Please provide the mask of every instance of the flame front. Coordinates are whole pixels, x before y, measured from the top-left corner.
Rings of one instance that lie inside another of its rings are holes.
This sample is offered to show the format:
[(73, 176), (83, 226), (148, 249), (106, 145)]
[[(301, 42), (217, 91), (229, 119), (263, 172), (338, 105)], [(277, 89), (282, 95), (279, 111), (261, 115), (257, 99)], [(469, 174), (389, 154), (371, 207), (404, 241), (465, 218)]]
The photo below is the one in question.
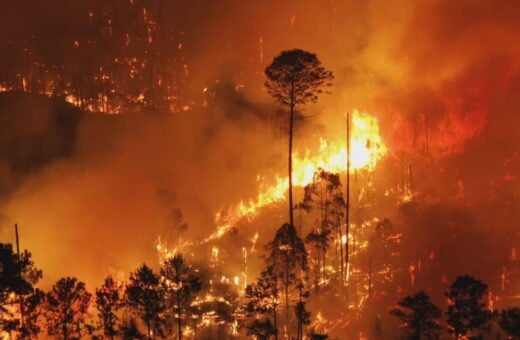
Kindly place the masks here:
[[(350, 145), (350, 171), (361, 170), (373, 171), (377, 162), (387, 153), (387, 149), (379, 133), (379, 125), (376, 118), (366, 113), (355, 110), (351, 116)], [(320, 138), (319, 153), (313, 155), (308, 149), (301, 157), (297, 150), (293, 155), (293, 186), (303, 187), (312, 182), (314, 174), (319, 168), (332, 173), (346, 173), (347, 167), (346, 132), (345, 137), (329, 141), (324, 138)], [(260, 209), (269, 205), (286, 200), (288, 188), (288, 177), (276, 176), (275, 181), (267, 185), (263, 178), (258, 177), (259, 187), (257, 196), (247, 201), (241, 201), (224, 212), (216, 213), (215, 222), (218, 227), (216, 231), (208, 237), (206, 241), (221, 237), (240, 220), (245, 219), (249, 220), (255, 217)]]

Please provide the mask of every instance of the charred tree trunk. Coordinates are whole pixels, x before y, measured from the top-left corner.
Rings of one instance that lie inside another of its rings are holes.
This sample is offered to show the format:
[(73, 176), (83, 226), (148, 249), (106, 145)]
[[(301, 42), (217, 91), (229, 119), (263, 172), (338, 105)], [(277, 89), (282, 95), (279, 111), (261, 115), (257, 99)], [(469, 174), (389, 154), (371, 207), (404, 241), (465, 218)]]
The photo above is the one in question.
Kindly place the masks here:
[(294, 86), (294, 82), (292, 79), (291, 84), (291, 91), (290, 111), (289, 132), (288, 169), (289, 183), (289, 221), (291, 226), (294, 226), (293, 203), (293, 195), (292, 172), (292, 153), (293, 135), (294, 113), (295, 109)]
[[(20, 253), (19, 239), (18, 226), (19, 225), (15, 224), (15, 230), (16, 246), (18, 266), (18, 274), (20, 282), (22, 281), (22, 267)], [(20, 326), (23, 331), (24, 325), (24, 311), (23, 300), (23, 296), (20, 295), (19, 299), (20, 317)]]
[(114, 330), (112, 326), (113, 322), (112, 318), (112, 314), (109, 314), (109, 318), (110, 332), (110, 339), (113, 340), (114, 338)]
[(63, 324), (62, 328), (62, 332), (63, 338), (64, 340), (68, 340), (69, 339), (68, 330), (68, 323), (65, 321)]
[(346, 194), (345, 209), (346, 233), (345, 256), (345, 278), (348, 278), (349, 264), (349, 226), (350, 220), (349, 216), (350, 212), (350, 114), (347, 114), (347, 138), (346, 142), (347, 154), (346, 182)]
[(273, 314), (274, 332), (275, 340), (278, 340), (278, 331), (277, 312), (277, 304), (276, 300), (278, 296), (278, 284), (276, 276), (274, 284), (275, 290), (273, 300)]
[(289, 311), (289, 297), (288, 293), (289, 289), (289, 261), (287, 252), (285, 252), (285, 276), (284, 281), (285, 297), (285, 301), (286, 315), (288, 319)]
[(302, 291), (302, 287), (299, 287), (299, 302), (298, 319), (297, 336), (297, 340), (299, 340), (303, 339), (303, 308)]
[(178, 292), (176, 293), (177, 311), (177, 315), (178, 335), (178, 339), (181, 340), (182, 338), (182, 324), (181, 313), (180, 296)]
[(337, 228), (339, 236), (340, 256), (340, 274), (343, 281), (344, 275), (344, 258), (343, 249), (342, 238), (341, 223), (341, 219), (338, 213), (337, 222)]

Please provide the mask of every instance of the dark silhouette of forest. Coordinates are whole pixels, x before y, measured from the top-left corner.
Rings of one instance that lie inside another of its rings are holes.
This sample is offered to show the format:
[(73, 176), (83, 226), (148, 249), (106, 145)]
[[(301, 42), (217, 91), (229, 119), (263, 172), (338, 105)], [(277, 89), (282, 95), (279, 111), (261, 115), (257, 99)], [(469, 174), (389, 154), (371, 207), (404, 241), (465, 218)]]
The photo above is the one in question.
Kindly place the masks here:
[[(134, 270), (125, 282), (119, 282), (109, 275), (92, 293), (87, 290), (84, 283), (74, 276), (60, 279), (46, 292), (36, 287), (43, 274), (32, 260), (32, 255), (27, 249), (17, 254), (12, 244), (0, 244), (0, 325), (3, 331), (16, 338), (34, 338), (46, 334), (62, 339), (75, 339), (88, 336), (94, 339), (108, 338), (139, 339), (182, 338), (184, 329), (191, 326), (189, 336), (215, 337), (222, 333), (221, 326), (235, 324), (235, 333), (219, 336), (223, 338), (238, 338), (242, 335), (254, 336), (260, 339), (281, 338), (288, 328), (299, 338), (326, 339), (328, 334), (320, 333), (310, 326), (313, 315), (306, 310), (306, 299), (310, 294), (302, 283), (299, 256), (304, 256), (303, 249), (291, 251), (295, 262), (288, 266), (284, 263), (285, 250), (296, 242), (303, 243), (288, 224), (281, 227), (269, 246), (266, 268), (255, 282), (248, 285), (243, 299), (230, 291), (224, 292), (221, 299), (207, 298), (207, 294), (214, 294), (225, 286), (217, 287), (179, 253), (165, 261), (157, 272), (144, 263)], [(457, 339), (467, 336), (482, 338), (490, 331), (492, 324), (498, 325), (507, 337), (514, 339), (520, 337), (520, 308), (514, 307), (502, 310), (491, 310), (486, 302), (487, 285), (472, 276), (464, 275), (456, 278), (446, 291), (447, 307), (442, 309), (431, 302), (429, 295), (422, 291), (403, 297), (390, 313), (400, 319), (403, 335), (411, 339), (436, 339), (440, 334), (452, 333)], [(214, 309), (214, 319), (200, 331), (193, 327), (207, 309)], [(284, 277), (289, 277), (289, 305), (285, 304)], [(381, 325), (376, 322), (374, 332), (384, 335)]]

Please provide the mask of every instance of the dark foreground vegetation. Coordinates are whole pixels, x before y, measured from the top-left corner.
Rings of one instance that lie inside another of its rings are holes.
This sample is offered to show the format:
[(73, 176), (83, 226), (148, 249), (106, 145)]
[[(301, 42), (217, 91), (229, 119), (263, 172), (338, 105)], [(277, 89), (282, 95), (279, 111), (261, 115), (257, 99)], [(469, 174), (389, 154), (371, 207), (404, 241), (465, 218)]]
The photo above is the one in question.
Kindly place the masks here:
[[(272, 242), (267, 266), (256, 282), (248, 285), (243, 297), (233, 296), (232, 292), (221, 292), (223, 298), (215, 299), (207, 296), (208, 292), (216, 294), (220, 287), (202, 279), (203, 274), (192, 267), (180, 253), (165, 260), (157, 272), (144, 263), (133, 271), (125, 282), (119, 282), (109, 275), (93, 293), (87, 291), (85, 284), (75, 277), (65, 277), (58, 280), (46, 293), (35, 286), (43, 274), (32, 261), (30, 252), (26, 250), (19, 254), (15, 253), (11, 244), (0, 244), (0, 325), (3, 331), (14, 338), (35, 338), (45, 334), (61, 339), (75, 339), (86, 336), (96, 339), (108, 338), (141, 339), (182, 338), (185, 329), (189, 328), (190, 337), (197, 336), (196, 324), (201, 315), (209, 309), (214, 309), (216, 316), (199, 332), (223, 338), (238, 338), (245, 335), (261, 339), (280, 338), (282, 333), (281, 325), (295, 330), (298, 338), (325, 339), (328, 335), (315, 332), (310, 326), (311, 316), (306, 309), (306, 299), (309, 295), (300, 275), (299, 265), (302, 259), (298, 253), (288, 258), (285, 250), (292, 244), (297, 244), (302, 242), (287, 223), (280, 229)], [(456, 278), (445, 294), (448, 300), (447, 310), (443, 311), (430, 301), (430, 297), (423, 291), (403, 297), (391, 312), (402, 321), (402, 330), (408, 339), (435, 339), (442, 333), (448, 332), (459, 338), (467, 336), (480, 339), (493, 323), (498, 324), (509, 338), (516, 339), (520, 336), (520, 308), (516, 307), (499, 311), (490, 309), (486, 304), (487, 285), (473, 277), (465, 275)], [(224, 325), (234, 325), (234, 332), (223, 334)], [(295, 291), (290, 300), (284, 295), (289, 291)], [(288, 264), (283, 259), (296, 259)]]

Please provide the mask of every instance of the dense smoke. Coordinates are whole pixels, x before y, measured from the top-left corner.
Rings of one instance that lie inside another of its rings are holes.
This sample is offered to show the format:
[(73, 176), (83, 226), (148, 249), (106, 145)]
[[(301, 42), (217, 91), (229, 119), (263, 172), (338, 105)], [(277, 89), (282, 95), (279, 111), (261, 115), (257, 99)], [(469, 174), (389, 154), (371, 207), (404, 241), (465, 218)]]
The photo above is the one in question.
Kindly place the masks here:
[[(481, 277), (495, 290), (501, 289), (500, 277), (508, 263), (519, 243), (518, 172), (520, 85), (520, 4), (515, 1), (284, 1), (263, 1), (260, 5), (241, 0), (201, 1), (171, 1), (163, 12), (176, 23), (182, 71), (179, 106), (189, 104), (189, 108), (171, 113), (148, 109), (114, 115), (87, 112), (34, 95), (7, 94), (0, 99), (1, 167), (0, 235), (3, 241), (13, 241), (12, 225), (19, 222), (23, 247), (31, 250), (47, 284), (64, 275), (77, 275), (94, 286), (109, 272), (127, 273), (143, 261), (157, 264), (155, 241), (159, 234), (174, 242), (205, 239), (215, 230), (214, 217), (219, 210), (256, 194), (258, 176), (272, 177), (285, 173), (286, 151), (285, 133), (272, 118), (278, 109), (263, 89), (263, 70), (280, 51), (296, 47), (316, 52), (322, 63), (336, 75), (331, 95), (322, 95), (319, 102), (304, 109), (307, 117), (298, 127), (295, 144), (299, 150), (318, 145), (319, 137), (345, 138), (345, 113), (357, 108), (376, 116), (389, 153), (373, 172), (376, 202), (373, 212), (354, 212), (354, 219), (363, 215), (387, 218), (403, 236), (403, 264), (423, 262), (426, 269), (418, 275), (415, 287), (401, 287), (403, 293), (415, 288), (427, 289), (442, 304), (442, 290), (456, 275), (466, 273)], [(70, 48), (78, 37), (89, 35), (89, 12), (110, 11), (107, 1), (42, 1), (0, 3), (0, 41), (5, 51), (16, 50), (14, 40), (32, 45), (35, 59), (68, 64), (75, 60)], [(237, 242), (251, 247), (250, 239), (259, 230), (258, 255), (284, 219), (285, 206), (269, 208), (254, 221), (244, 221), (218, 243), (231, 259)], [(386, 196), (408, 181), (411, 164), (416, 201), (402, 205)], [(0, 83), (11, 76), (15, 61), (8, 51), (0, 57)], [(211, 256), (211, 246), (189, 250), (189, 256), (197, 260)], [(361, 180), (352, 184), (357, 191), (363, 186)], [(259, 270), (262, 259), (258, 258), (252, 267)], [(133, 1), (144, 7), (149, 2)]]

